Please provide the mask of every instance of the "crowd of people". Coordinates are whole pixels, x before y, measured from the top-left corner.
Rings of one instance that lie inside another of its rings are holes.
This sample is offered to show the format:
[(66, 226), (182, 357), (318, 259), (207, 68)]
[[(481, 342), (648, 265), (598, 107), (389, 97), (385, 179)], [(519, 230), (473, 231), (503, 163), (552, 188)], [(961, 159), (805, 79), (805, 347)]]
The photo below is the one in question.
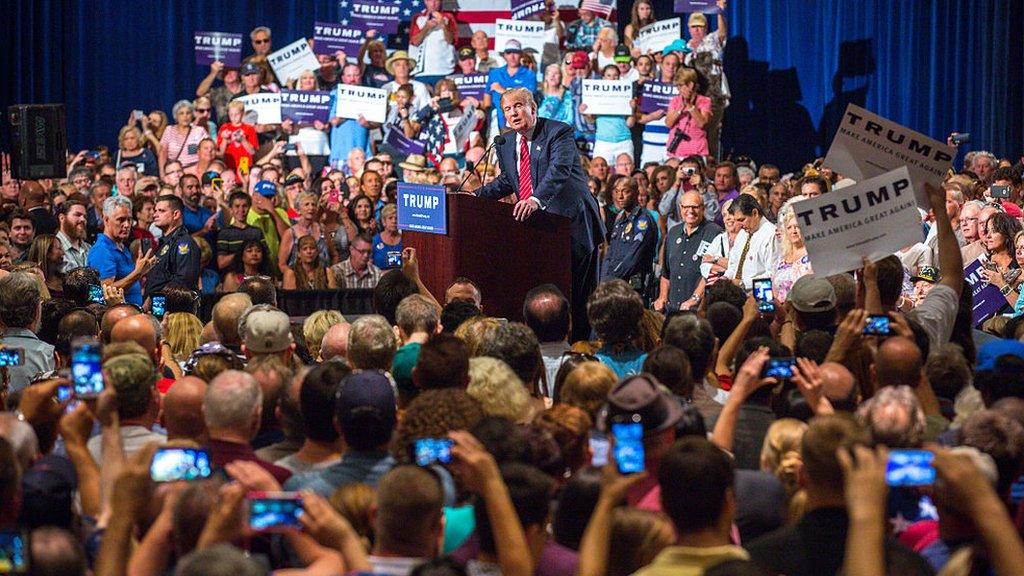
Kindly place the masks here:
[[(722, 0), (717, 15), (689, 14), (686, 37), (659, 50), (641, 50), (637, 32), (660, 19), (649, 0), (634, 1), (621, 40), (614, 22), (582, 5), (568, 24), (551, 0), (540, 13), (554, 49), (535, 53), (514, 40), (493, 49), (483, 31), (460, 41), (456, 20), (434, 0), (424, 0), (425, 11), (413, 16), (409, 50), (391, 49), (371, 33), (357, 55), (319, 55), (320, 69), (277, 79), (266, 62), (273, 43), (268, 26), (251, 31), (252, 52), (237, 69), (215, 62), (192, 96), (165, 112), (131, 113), (114, 150), (101, 146), (69, 156), (67, 179), (14, 180), (5, 156), (0, 217), (0, 573), (130, 575), (378, 574), (391, 576), (753, 574), (1018, 574), (1024, 561), (1024, 253), (1022, 163), (977, 150), (927, 190), (932, 210), (921, 210), (921, 241), (856, 270), (827, 277), (815, 274), (793, 205), (855, 184), (817, 158), (793, 173), (746, 157), (720, 158), (719, 133), (730, 90), (720, 60), (729, 35)], [(398, 182), (443, 184), (451, 190), (477, 190), (499, 176), (485, 148), (505, 126), (501, 94), (525, 87), (540, 118), (569, 124), (604, 226), (599, 283), (584, 303), (590, 338), (574, 339), (571, 295), (548, 283), (523, 294), (521, 319), (489, 316), (488, 292), (466, 277), (433, 295), (419, 273), (437, 262), (403, 244), (396, 204)], [(341, 118), (335, 100), (329, 123), (251, 123), (240, 96), (282, 89), (329, 90), (340, 83), (385, 88), (391, 95), (386, 123)], [(328, 309), (295, 319), (278, 308), (280, 291), (341, 291), (372, 289), (374, 314), (348, 315)], [(631, 116), (587, 115), (580, 83), (597, 78), (635, 82)], [(637, 100), (646, 81), (673, 85), (676, 93), (664, 108), (642, 113)], [(78, 393), (81, 350), (98, 348), (98, 394)], [(984, 286), (1004, 297), (984, 318), (975, 317), (974, 296)], [(163, 478), (169, 453), (192, 455), (187, 477)], [(457, 78), (487, 73), (482, 97), (461, 96)], [(913, 457), (924, 477), (901, 483), (893, 469)], [(477, 118), (464, 146), (450, 132), (465, 113)], [(393, 132), (429, 144), (423, 154), (396, 148)], [(770, 302), (755, 299), (754, 284), (768, 279)], [(887, 330), (866, 333), (882, 317)]]

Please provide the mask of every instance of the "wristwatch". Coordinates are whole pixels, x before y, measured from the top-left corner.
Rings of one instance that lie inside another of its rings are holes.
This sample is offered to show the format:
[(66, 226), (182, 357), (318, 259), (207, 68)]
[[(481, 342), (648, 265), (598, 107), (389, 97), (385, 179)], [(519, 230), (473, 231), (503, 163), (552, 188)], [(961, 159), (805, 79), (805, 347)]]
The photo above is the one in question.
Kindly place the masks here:
[(1009, 294), (1012, 290), (1012, 288), (1010, 284), (1006, 284), (1000, 289), (1000, 293), (1005, 296)]

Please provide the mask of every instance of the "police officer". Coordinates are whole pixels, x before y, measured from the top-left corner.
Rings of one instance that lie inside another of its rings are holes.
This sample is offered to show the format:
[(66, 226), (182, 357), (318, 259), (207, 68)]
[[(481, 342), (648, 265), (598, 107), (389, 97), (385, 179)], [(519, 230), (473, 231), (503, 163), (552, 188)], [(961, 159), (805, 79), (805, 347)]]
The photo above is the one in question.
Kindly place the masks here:
[(197, 244), (183, 225), (183, 204), (181, 199), (173, 195), (162, 195), (156, 198), (154, 217), (154, 224), (160, 228), (163, 233), (157, 248), (156, 263), (147, 276), (146, 293), (147, 298), (162, 291), (167, 284), (175, 283), (196, 291), (201, 268), (200, 263), (200, 251)]
[(645, 207), (638, 204), (638, 186), (631, 177), (622, 177), (615, 182), (611, 195), (612, 202), (619, 212), (614, 223), (602, 269), (601, 280), (619, 278), (626, 281), (642, 294), (645, 294), (652, 279), (654, 258), (657, 250), (658, 238), (657, 222), (648, 212)]

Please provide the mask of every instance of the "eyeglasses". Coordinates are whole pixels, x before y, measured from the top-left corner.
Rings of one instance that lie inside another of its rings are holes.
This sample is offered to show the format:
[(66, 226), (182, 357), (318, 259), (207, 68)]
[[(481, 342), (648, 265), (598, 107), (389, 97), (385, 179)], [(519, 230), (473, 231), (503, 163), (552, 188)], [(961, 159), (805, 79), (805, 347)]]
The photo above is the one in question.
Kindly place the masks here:
[(194, 111), (198, 114), (207, 113), (211, 111), (211, 109), (209, 108), (195, 108)]
[(254, 45), (255, 44), (266, 44), (270, 43), (270, 39), (269, 38), (267, 39), (257, 39), (253, 40)]
[(681, 205), (681, 209), (686, 210), (699, 210), (704, 208), (704, 206), (692, 205)]

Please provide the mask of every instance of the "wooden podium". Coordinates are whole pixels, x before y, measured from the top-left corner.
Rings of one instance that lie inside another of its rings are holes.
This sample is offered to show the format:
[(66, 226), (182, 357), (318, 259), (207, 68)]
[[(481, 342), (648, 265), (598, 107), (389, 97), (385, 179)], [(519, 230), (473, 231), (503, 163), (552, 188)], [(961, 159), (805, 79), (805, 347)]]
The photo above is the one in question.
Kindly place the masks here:
[(446, 288), (458, 277), (467, 277), (479, 286), (482, 293), (482, 306), (486, 315), (522, 322), (522, 307), (525, 294), (532, 288), (544, 283), (555, 284), (569, 299), (571, 283), (571, 242), (570, 219), (537, 209), (525, 222), (517, 222), (512, 215), (513, 204), (480, 198), (471, 194), (447, 194), (447, 235), (441, 235), (405, 230), (402, 235), (404, 247), (415, 247), (420, 265), (420, 276), (431, 292), (443, 305)]

